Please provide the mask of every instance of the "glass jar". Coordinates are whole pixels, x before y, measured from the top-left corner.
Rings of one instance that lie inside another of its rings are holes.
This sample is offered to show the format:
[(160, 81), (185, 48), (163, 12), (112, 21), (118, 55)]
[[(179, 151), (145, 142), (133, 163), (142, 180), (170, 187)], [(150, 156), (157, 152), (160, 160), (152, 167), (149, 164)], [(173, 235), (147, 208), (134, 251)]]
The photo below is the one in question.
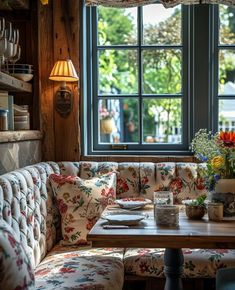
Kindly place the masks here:
[(0, 109), (0, 131), (4, 131), (8, 130), (8, 110), (4, 109)]
[(176, 205), (163, 205), (157, 206), (156, 204), (155, 209), (155, 220), (157, 225), (159, 226), (163, 226), (178, 227), (179, 225), (179, 207)]

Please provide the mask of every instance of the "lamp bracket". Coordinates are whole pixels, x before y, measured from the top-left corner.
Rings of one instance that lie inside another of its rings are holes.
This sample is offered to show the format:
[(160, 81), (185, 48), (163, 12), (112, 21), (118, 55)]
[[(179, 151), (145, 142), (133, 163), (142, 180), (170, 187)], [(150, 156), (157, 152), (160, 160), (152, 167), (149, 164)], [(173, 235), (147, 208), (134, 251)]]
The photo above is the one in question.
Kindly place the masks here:
[(72, 91), (66, 86), (67, 87), (62, 87), (56, 92), (55, 99), (55, 108), (58, 113), (63, 117), (65, 118), (69, 115), (72, 110), (73, 96)]

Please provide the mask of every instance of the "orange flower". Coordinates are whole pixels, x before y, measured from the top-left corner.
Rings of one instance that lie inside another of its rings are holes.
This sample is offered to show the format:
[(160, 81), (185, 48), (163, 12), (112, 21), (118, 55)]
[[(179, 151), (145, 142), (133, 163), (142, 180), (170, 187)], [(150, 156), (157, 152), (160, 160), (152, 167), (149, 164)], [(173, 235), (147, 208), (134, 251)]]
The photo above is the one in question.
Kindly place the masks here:
[(235, 132), (231, 131), (221, 131), (219, 135), (219, 138), (223, 143), (225, 147), (235, 147)]

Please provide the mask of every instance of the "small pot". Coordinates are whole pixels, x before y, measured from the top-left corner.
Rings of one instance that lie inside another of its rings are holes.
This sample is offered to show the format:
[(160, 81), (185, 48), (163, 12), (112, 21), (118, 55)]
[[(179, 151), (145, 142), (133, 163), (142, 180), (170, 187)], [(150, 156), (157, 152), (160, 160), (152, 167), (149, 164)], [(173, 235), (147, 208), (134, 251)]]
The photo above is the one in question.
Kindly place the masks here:
[(203, 206), (187, 205), (186, 206), (186, 214), (189, 219), (202, 219), (202, 218), (206, 213), (206, 208)]

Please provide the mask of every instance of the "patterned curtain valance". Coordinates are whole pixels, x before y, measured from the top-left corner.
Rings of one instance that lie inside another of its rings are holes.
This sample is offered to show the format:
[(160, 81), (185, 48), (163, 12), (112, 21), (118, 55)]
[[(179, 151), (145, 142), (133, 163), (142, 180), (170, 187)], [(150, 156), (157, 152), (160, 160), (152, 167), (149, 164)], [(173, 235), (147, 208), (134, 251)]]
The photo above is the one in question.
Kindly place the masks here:
[(162, 3), (166, 8), (175, 6), (179, 4), (185, 4), (189, 5), (196, 4), (223, 4), (233, 6), (235, 6), (235, 0), (85, 0), (86, 5), (89, 6), (94, 6), (101, 5), (111, 7), (122, 7), (124, 8), (138, 6), (146, 5), (156, 3)]

